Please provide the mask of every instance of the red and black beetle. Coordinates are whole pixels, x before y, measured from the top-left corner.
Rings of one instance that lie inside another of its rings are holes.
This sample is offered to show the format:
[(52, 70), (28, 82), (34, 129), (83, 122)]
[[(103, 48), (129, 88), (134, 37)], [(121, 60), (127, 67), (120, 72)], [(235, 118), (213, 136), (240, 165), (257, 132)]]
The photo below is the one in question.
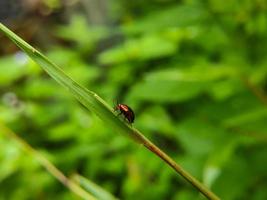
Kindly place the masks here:
[(123, 115), (131, 125), (134, 121), (135, 117), (133, 110), (130, 107), (125, 104), (117, 104), (114, 109), (116, 111), (120, 111), (120, 113), (118, 115), (124, 114)]

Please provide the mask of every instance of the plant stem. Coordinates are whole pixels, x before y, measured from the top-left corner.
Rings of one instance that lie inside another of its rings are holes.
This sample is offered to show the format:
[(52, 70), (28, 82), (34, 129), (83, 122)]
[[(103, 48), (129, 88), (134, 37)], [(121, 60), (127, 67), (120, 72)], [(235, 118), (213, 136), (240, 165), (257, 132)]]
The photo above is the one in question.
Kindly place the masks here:
[(114, 127), (118, 132), (123, 134), (129, 137), (138, 143), (142, 144), (152, 152), (158, 156), (166, 163), (189, 182), (196, 188), (205, 196), (209, 199), (214, 200), (218, 200), (219, 198), (213, 192), (208, 189), (180, 166), (166, 154), (149, 140), (139, 131), (128, 124), (121, 121), (118, 118), (112, 110), (112, 108), (100, 97), (95, 93), (85, 88), (73, 80), (68, 76), (56, 65), (52, 62), (46, 57), (2, 24), (0, 22), (0, 30), (20, 48), (26, 53), (37, 63), (53, 78), (74, 95), (77, 100), (83, 104), (87, 109), (95, 113), (104, 121), (109, 125)]
[(163, 160), (170, 166), (178, 173), (194, 186), (197, 189), (205, 196), (209, 199), (214, 200), (219, 200), (219, 197), (217, 196), (212, 192), (196, 179), (192, 176), (179, 165), (171, 158), (155, 145), (151, 142), (148, 140), (146, 140), (143, 145), (152, 152), (158, 156)]
[(96, 200), (96, 198), (87, 192), (83, 189), (77, 184), (73, 181), (69, 179), (58, 169), (48, 160), (32, 147), (22, 139), (18, 136), (10, 129), (1, 122), (0, 123), (0, 127), (1, 133), (17, 142), (21, 147), (24, 151), (31, 155), (53, 176), (65, 186), (71, 190), (74, 193), (79, 196), (83, 199), (90, 200)]
[(267, 105), (267, 97), (262, 88), (258, 87), (252, 83), (251, 82), (247, 77), (241, 77), (241, 80), (244, 84), (252, 93), (253, 94), (258, 98), (260, 102), (262, 102), (266, 107)]

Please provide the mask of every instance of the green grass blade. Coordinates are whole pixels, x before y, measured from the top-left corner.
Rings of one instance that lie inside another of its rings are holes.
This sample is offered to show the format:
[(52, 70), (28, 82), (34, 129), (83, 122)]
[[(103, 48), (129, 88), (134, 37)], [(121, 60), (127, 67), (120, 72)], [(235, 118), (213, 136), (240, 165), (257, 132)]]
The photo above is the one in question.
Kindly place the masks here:
[(62, 172), (40, 153), (31, 146), (25, 141), (22, 139), (15, 133), (10, 129), (3, 123), (0, 120), (0, 134), (4, 134), (3, 135), (11, 140), (15, 141), (22, 150), (30, 155), (35, 159), (54, 177), (66, 187), (75, 194), (85, 200), (98, 200), (98, 198), (90, 193), (88, 193), (88, 191), (84, 189), (78, 184), (74, 181), (65, 176)]
[(118, 200), (118, 198), (116, 198), (111, 194), (110, 193), (99, 186), (95, 184), (95, 183), (84, 177), (80, 175), (76, 174), (72, 177), (72, 179), (85, 189), (85, 190), (91, 194), (92, 194), (100, 200)]
[(30, 57), (44, 69), (48, 74), (68, 90), (87, 108), (98, 115), (100, 118), (117, 129), (121, 133), (126, 134), (131, 137), (137, 141), (140, 141), (142, 136), (137, 133), (132, 131), (130, 127), (126, 124), (121, 122), (113, 112), (111, 107), (106, 104), (104, 100), (100, 98), (97, 94), (93, 92), (88, 90), (77, 83), (68, 76), (57, 66), (46, 57), (19, 37), (3, 25), (0, 22), (0, 28), (5, 34), (10, 39), (21, 49)]
[(118, 132), (131, 138), (135, 141), (143, 145), (152, 152), (158, 156), (183, 177), (189, 182), (204, 195), (209, 199), (219, 200), (219, 198), (179, 165), (166, 154), (143, 135), (139, 131), (125, 123), (120, 120), (119, 119), (112, 110), (112, 108), (101, 98), (97, 94), (93, 92), (88, 90), (77, 83), (68, 76), (57, 66), (46, 57), (6, 27), (0, 22), (0, 30), (20, 48), (26, 53), (48, 73), (52, 77), (63, 86), (69, 90), (85, 107), (98, 115), (106, 124), (115, 128)]

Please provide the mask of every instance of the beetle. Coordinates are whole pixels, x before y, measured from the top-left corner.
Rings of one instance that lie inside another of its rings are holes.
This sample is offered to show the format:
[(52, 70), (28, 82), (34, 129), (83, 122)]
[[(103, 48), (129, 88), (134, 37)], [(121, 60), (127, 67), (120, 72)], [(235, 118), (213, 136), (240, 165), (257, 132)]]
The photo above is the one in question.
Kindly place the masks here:
[(135, 117), (135, 115), (133, 111), (128, 105), (124, 104), (121, 104), (119, 103), (115, 106), (114, 111), (120, 111), (120, 114), (119, 112), (118, 116), (122, 114), (123, 114), (123, 115), (131, 125), (134, 121)]

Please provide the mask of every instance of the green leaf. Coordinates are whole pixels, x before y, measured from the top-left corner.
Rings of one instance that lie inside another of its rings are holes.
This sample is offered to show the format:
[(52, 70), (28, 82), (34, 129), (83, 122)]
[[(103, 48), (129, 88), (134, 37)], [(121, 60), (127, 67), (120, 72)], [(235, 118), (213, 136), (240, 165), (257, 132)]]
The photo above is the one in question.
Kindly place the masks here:
[(177, 48), (177, 47), (176, 43), (175, 43), (169, 39), (162, 36), (156, 35), (146, 35), (138, 39), (132, 39), (127, 41), (123, 44), (119, 46), (113, 48), (102, 53), (99, 57), (99, 61), (103, 64), (116, 64), (125, 62), (133, 60), (140, 60), (142, 61), (151, 59), (158, 58), (174, 54)]
[(76, 42), (78, 46), (78, 48), (84, 51), (89, 51), (95, 48), (96, 42), (101, 39), (107, 36), (107, 30), (102, 27), (89, 27), (89, 25), (84, 17), (79, 15), (75, 15), (71, 20), (68, 26), (60, 26), (56, 27), (56, 31), (55, 32), (57, 36), (66, 40)]
[(128, 98), (131, 99), (138, 99), (150, 101), (155, 102), (180, 102), (188, 100), (195, 97), (201, 93), (201, 92), (205, 91), (207, 87), (207, 83), (203, 82), (197, 82), (177, 81), (173, 81), (169, 80), (171, 81), (144, 81), (134, 86), (131, 91)]
[(154, 11), (156, 12), (150, 14), (143, 18), (138, 20), (131, 23), (126, 24), (122, 28), (123, 31), (127, 33), (134, 33), (151, 32), (166, 29), (166, 27), (180, 27), (189, 26), (201, 21), (203, 21), (207, 16), (207, 14), (204, 9), (200, 6), (196, 6), (178, 5), (179, 6), (175, 6), (163, 9), (160, 11)]
[(258, 120), (262, 118), (266, 118), (267, 116), (267, 109), (264, 107), (260, 108), (259, 108), (252, 110), (247, 111), (243, 113), (237, 115), (225, 120), (223, 123), (224, 126), (229, 127), (233, 127), (237, 126), (251, 122), (253, 123), (253, 122)]
[(1, 71), (0, 76), (0, 84), (1, 86), (5, 86), (8, 85), (27, 74), (27, 70), (28, 70), (25, 64), (28, 62), (28, 58), (22, 53), (17, 53), (16, 55), (3, 57), (0, 60), (0, 66)]
[(184, 68), (172, 68), (161, 70), (155, 71), (148, 74), (144, 79), (144, 81), (137, 84), (133, 87), (129, 95), (128, 99), (139, 99), (151, 101), (156, 102), (180, 102), (188, 100), (198, 96), (202, 93), (209, 91), (214, 81), (223, 79), (229, 77), (234, 77), (238, 74), (237, 70), (227, 66), (221, 65), (213, 65), (205, 63), (201, 64), (192, 67)]

